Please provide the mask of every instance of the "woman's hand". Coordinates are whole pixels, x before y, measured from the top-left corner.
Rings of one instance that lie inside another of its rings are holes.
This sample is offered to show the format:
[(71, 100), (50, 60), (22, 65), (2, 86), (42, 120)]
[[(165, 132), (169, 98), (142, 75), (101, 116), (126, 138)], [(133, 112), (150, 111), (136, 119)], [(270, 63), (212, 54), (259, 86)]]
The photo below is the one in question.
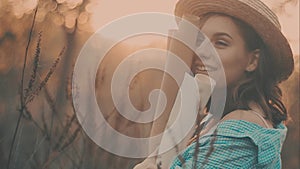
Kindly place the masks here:
[(142, 162), (136, 165), (133, 169), (158, 169), (156, 163), (155, 159), (153, 158), (148, 158), (146, 159)]

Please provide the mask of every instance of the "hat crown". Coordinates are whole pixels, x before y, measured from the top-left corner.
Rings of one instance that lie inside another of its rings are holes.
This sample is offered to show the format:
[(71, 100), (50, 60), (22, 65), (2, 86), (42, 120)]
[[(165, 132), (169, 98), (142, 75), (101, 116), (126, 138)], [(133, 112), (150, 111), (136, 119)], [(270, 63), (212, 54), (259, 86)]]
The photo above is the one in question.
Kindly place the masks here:
[(261, 1), (259, 0), (237, 0), (247, 5), (258, 12), (266, 18), (271, 22), (279, 29), (281, 30), (281, 26), (278, 20), (278, 18), (276, 14), (267, 6)]

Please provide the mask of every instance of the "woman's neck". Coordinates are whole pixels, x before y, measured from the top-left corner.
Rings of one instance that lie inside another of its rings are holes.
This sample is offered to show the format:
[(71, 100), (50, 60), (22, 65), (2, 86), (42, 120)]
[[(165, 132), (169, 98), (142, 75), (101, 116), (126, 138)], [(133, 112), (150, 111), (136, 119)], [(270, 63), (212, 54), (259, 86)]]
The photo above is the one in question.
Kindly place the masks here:
[[(226, 95), (226, 97), (225, 101), (224, 98), (220, 97), (217, 96), (213, 98), (209, 111), (211, 113), (216, 115), (217, 113), (218, 115), (222, 114), (221, 117), (222, 117), (227, 114), (236, 109), (236, 104), (234, 102), (232, 92), (233, 94), (232, 90), (228, 89)], [(218, 89), (213, 92), (216, 92), (218, 94), (220, 91), (219, 92)], [(223, 105), (223, 110), (222, 108)], [(220, 88), (219, 90), (221, 90)], [(220, 112), (221, 111), (223, 112)]]

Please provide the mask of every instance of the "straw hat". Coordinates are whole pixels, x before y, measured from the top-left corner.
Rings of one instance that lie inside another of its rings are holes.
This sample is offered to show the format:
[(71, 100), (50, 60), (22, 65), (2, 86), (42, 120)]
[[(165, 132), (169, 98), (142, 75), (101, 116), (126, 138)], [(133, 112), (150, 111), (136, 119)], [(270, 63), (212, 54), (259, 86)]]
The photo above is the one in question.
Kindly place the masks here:
[(243, 21), (252, 27), (261, 37), (268, 48), (272, 58), (271, 65), (272, 70), (271, 71), (274, 78), (276, 78), (276, 81), (280, 82), (287, 79), (291, 74), (294, 68), (294, 64), (293, 55), (289, 44), (286, 38), (281, 32), (281, 27), (277, 17), (264, 3), (259, 0), (179, 0), (177, 4), (176, 3), (175, 14), (176, 16), (181, 17), (185, 14), (190, 14), (198, 16), (208, 13), (212, 12), (219, 13), (223, 13), (227, 15), (232, 16), (239, 19)]

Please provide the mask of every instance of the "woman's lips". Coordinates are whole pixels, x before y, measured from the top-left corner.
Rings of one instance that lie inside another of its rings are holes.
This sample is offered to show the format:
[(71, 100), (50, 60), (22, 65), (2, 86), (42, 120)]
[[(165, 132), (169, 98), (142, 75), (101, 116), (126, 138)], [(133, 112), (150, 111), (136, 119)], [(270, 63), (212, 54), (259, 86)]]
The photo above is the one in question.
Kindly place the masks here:
[(219, 67), (215, 64), (217, 63), (208, 62), (208, 61), (204, 63), (203, 61), (196, 57), (194, 57), (193, 60), (192, 68), (192, 72), (195, 74), (204, 74), (208, 75), (209, 72), (213, 72), (219, 69), (216, 68)]
[(193, 70), (192, 70), (194, 74), (204, 74), (208, 75), (208, 72), (212, 72), (218, 70), (215, 68), (210, 66), (200, 65), (194, 65), (193, 68)]

